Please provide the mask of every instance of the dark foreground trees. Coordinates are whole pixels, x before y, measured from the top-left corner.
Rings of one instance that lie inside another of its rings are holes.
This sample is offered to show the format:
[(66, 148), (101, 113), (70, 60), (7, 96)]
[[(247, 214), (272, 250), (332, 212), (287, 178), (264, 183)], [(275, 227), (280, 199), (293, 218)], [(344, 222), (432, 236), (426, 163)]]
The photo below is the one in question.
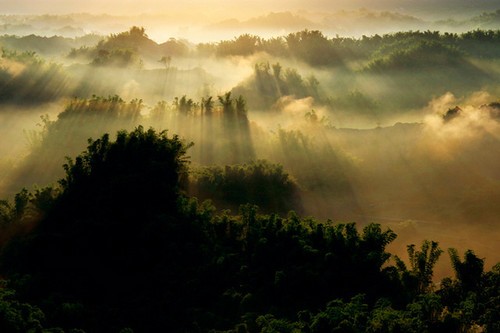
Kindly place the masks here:
[(227, 208), (234, 209), (245, 203), (256, 204), (262, 211), (284, 215), (291, 210), (300, 210), (301, 206), (299, 186), (284, 169), (281, 165), (272, 164), (264, 160), (260, 160), (242, 165), (228, 165), (223, 168), (218, 166), (199, 168), (198, 172), (193, 172), (189, 193), (197, 198), (212, 200), (218, 208)]
[[(480, 259), (467, 252), (463, 262), (454, 256), (458, 280), (450, 280), (435, 294), (431, 288), (430, 275), (439, 249), (436, 243), (425, 242), (420, 251), (411, 247), (409, 272), (401, 263), (399, 268), (389, 265), (386, 247), (397, 236), (390, 230), (383, 230), (379, 224), (369, 224), (359, 232), (354, 224), (321, 223), (311, 218), (300, 219), (293, 211), (286, 217), (259, 214), (258, 208), (250, 204), (242, 205), (239, 214), (217, 213), (212, 205), (187, 198), (182, 190), (187, 173), (186, 145), (177, 137), (140, 128), (129, 133), (120, 131), (113, 143), (107, 135), (90, 142), (86, 151), (65, 165), (66, 176), (61, 181), (60, 191), (40, 190), (32, 196), (24, 190), (13, 205), (3, 204), (2, 229), (35, 218), (39, 221), (31, 230), (23, 229), (2, 249), (0, 271), (9, 281), (0, 291), (0, 327), (2, 332), (44, 332), (43, 327), (58, 327), (45, 332), (206, 332), (212, 330), (242, 332), (463, 332), (477, 323), (492, 333), (498, 328), (499, 270), (483, 273)], [(408, 284), (414, 277), (422, 284)], [(475, 283), (480, 283), (481, 289), (471, 287)]]

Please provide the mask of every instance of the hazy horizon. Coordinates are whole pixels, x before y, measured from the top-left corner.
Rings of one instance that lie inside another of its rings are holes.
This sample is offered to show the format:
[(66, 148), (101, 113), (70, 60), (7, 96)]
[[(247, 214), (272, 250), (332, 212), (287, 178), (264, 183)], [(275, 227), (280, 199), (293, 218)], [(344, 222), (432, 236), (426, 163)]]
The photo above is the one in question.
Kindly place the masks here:
[[(179, 11), (204, 15), (221, 15), (225, 17), (246, 17), (271, 11), (299, 10), (316, 11), (334, 11), (342, 9), (349, 10), (363, 8), (374, 10), (386, 10), (402, 12), (407, 14), (423, 12), (437, 16), (441, 15), (445, 17), (455, 14), (460, 11), (468, 10), (468, 16), (483, 11), (498, 9), (498, 2), (494, 0), (482, 0), (478, 1), (464, 0), (445, 0), (438, 3), (428, 0), (421, 1), (405, 0), (380, 0), (376, 1), (360, 0), (346, 1), (348, 0), (332, 1), (319, 0), (307, 1), (300, 0), (286, 1), (282, 0), (271, 2), (260, 0), (255, 1), (241, 0), (236, 1), (222, 0), (213, 0), (209, 1), (193, 0), (180, 2), (149, 0), (139, 2), (130, 0), (112, 0), (104, 2), (95, 0), (91, 0), (84, 2), (76, 1), (50, 0), (42, 2), (30, 0), (4, 0), (0, 8), (0, 12), (4, 14), (62, 14), (81, 13), (127, 15), (150, 14), (163, 14)], [(443, 9), (447, 10), (443, 14), (439, 11)]]
[(282, 2), (266, 4), (262, 1), (238, 1), (216, 0), (209, 3), (197, 0), (174, 4), (151, 0), (138, 4), (132, 1), (119, 2), (110, 1), (103, 4), (93, 0), (88, 1), (84, 4), (79, 3), (54, 0), (41, 3), (26, 0), (15, 2), (9, 0), (0, 5), (0, 35), (11, 35), (24, 36), (29, 35), (75, 37), (91, 34), (107, 35), (127, 30), (132, 26), (141, 26), (145, 28), (148, 36), (160, 44), (172, 38), (187, 40), (194, 43), (216, 42), (248, 33), (267, 38), (282, 36), (305, 29), (322, 31), (328, 37), (338, 36), (359, 38), (364, 35), (371, 36), (377, 34), (381, 35), (401, 31), (437, 31), (459, 33), (476, 29), (498, 29), (498, 15), (494, 12), (500, 8), (494, 1), (486, 0), (473, 2), (464, 0), (456, 1), (445, 1), (435, 5), (429, 1), (378, 1), (374, 2), (360, 1), (339, 1), (332, 3), (318, 0), (306, 4), (302, 1)]

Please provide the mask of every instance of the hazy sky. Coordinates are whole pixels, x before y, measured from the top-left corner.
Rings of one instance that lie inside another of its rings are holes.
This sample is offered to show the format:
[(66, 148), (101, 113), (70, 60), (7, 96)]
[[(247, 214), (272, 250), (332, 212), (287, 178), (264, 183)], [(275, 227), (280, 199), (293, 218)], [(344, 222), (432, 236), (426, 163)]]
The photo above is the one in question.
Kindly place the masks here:
[(154, 0), (48, 0), (41, 1), (36, 0), (0, 0), (0, 14), (57, 14), (83, 12), (94, 13), (125, 14), (156, 13), (167, 13), (171, 11), (186, 10), (195, 13), (205, 14), (210, 13), (223, 13), (228, 16), (252, 15), (256, 13), (280, 10), (332, 10), (357, 8), (361, 7), (384, 10), (405, 11), (410, 12), (422, 10), (432, 13), (442, 9), (453, 10), (485, 10), (500, 9), (499, 0), (367, 0), (276, 0), (272, 1), (264, 0), (190, 0), (176, 1)]
[[(160, 43), (171, 37), (188, 39), (193, 42), (217, 41), (223, 39), (229, 39), (244, 32), (258, 34), (264, 37), (281, 36), (293, 31), (304, 29), (319, 29), (327, 33), (358, 37), (364, 34), (385, 33), (401, 30), (437, 29), (433, 26), (402, 26), (392, 22), (384, 23), (382, 19), (376, 27), (372, 25), (365, 26), (352, 14), (346, 14), (340, 10), (355, 12), (362, 8), (378, 11), (389, 11), (417, 18), (422, 22), (445, 21), (449, 19), (466, 20), (481, 13), (500, 9), (500, 0), (272, 0), (84, 0), (0, 0), (0, 15), (17, 14), (68, 14), (83, 13), (112, 15), (114, 18), (101, 17), (98, 22), (94, 19), (80, 18), (68, 23), (60, 22), (49, 27), (46, 19), (37, 23), (28, 21), (25, 31), (9, 31), (6, 24), (3, 32), (17, 35), (35, 33), (49, 36), (66, 33), (50, 28), (60, 28), (59, 23), (74, 27), (78, 31), (66, 37), (93, 32), (106, 35), (127, 30), (132, 24), (145, 27), (149, 36)], [(247, 26), (240, 27), (236, 24), (219, 27), (223, 22), (231, 22), (235, 19), (243, 21), (267, 15), (271, 12), (289, 12), (314, 22), (314, 25), (302, 24), (291, 26), (279, 22), (265, 31), (252, 29)], [(18, 21), (14, 28), (24, 22)], [(369, 19), (371, 14), (367, 14), (365, 19)], [(37, 30), (32, 32), (29, 27)]]

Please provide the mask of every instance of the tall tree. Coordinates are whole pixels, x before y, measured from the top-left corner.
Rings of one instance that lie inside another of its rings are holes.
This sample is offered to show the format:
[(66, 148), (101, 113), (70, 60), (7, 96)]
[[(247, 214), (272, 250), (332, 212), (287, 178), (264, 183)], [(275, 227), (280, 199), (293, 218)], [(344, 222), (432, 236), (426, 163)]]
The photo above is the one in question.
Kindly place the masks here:
[(456, 277), (461, 284), (463, 291), (465, 292), (478, 290), (480, 286), (481, 279), (484, 271), (484, 260), (476, 256), (472, 250), (467, 250), (464, 255), (464, 260), (462, 261), (458, 255), (458, 251), (454, 248), (447, 249), (448, 250), (453, 268), (455, 272)]
[(420, 250), (416, 250), (414, 244), (408, 245), (407, 249), (410, 265), (410, 270), (407, 269), (406, 265), (399, 257), (395, 256), (396, 264), (403, 276), (403, 279), (410, 280), (415, 280), (417, 293), (424, 293), (428, 291), (432, 288), (432, 280), (434, 267), (443, 251), (439, 247), (437, 242), (426, 240), (424, 240)]

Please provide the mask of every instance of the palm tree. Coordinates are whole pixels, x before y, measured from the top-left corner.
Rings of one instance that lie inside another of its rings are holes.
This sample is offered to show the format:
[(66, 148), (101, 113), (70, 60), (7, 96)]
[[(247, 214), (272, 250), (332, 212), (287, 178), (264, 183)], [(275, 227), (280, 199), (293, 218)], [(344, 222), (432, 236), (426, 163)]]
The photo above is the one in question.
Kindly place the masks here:
[(433, 269), (443, 251), (439, 247), (437, 242), (426, 240), (424, 240), (421, 247), (421, 250), (415, 250), (415, 245), (413, 244), (407, 246), (407, 251), (410, 263), (410, 270), (408, 270), (404, 262), (399, 257), (395, 256), (396, 265), (404, 277), (416, 280), (416, 288), (418, 293), (424, 293), (430, 290), (432, 285)]
[(236, 99), (235, 100), (235, 105), (236, 113), (238, 117), (246, 117), (247, 110), (246, 109), (246, 100), (241, 95)]
[(201, 101), (201, 111), (202, 115), (204, 114), (211, 115), (213, 111), (214, 105), (213, 97), (211, 96), (210, 96), (206, 98), (203, 97)]
[(465, 292), (477, 290), (479, 287), (484, 270), (484, 260), (476, 256), (472, 250), (467, 250), (464, 255), (464, 261), (461, 260), (456, 249), (450, 248), (448, 251), (456, 277), (459, 281), (462, 288)]
[(222, 96), (218, 96), (218, 99), (223, 108), (223, 111), (225, 115), (227, 115), (233, 112), (233, 104), (232, 106), (233, 101), (231, 97), (231, 92), (227, 92)]

